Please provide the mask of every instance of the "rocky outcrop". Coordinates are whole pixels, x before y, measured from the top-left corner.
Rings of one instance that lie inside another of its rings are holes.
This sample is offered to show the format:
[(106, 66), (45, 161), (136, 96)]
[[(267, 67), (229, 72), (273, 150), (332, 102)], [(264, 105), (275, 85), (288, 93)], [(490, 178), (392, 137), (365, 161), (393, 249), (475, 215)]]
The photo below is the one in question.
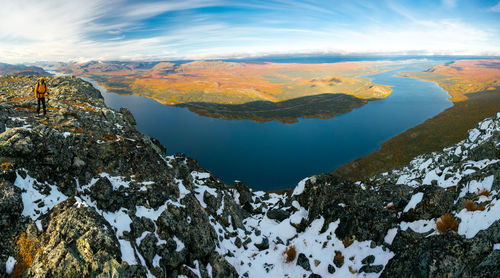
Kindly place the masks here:
[(49, 77), (48, 117), (36, 117), (31, 87), (38, 78), (33, 76), (0, 76), (0, 276), (59, 277), (339, 277), (362, 275), (390, 277), (496, 277), (499, 272), (500, 227), (499, 180), (500, 113), (479, 123), (465, 140), (438, 153), (425, 154), (416, 158), (406, 167), (381, 174), (364, 181), (354, 182), (326, 174), (312, 176), (301, 181), (290, 195), (255, 192), (239, 181), (230, 187), (204, 169), (195, 161), (181, 154), (165, 156), (166, 149), (158, 141), (137, 132), (132, 114), (124, 108), (116, 111), (107, 108), (99, 92), (88, 83), (73, 77)]

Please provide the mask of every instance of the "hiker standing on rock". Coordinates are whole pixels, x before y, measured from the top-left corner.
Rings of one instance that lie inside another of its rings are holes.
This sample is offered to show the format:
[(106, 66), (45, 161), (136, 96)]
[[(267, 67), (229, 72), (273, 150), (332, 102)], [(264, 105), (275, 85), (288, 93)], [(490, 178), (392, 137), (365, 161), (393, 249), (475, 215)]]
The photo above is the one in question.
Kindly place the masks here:
[(45, 117), (46, 113), (45, 94), (49, 93), (48, 92), (48, 89), (44, 77), (41, 77), (35, 87), (35, 96), (37, 99), (38, 104), (37, 105), (37, 115), (39, 115), (40, 111), (40, 103), (42, 103), (43, 107), (43, 114)]

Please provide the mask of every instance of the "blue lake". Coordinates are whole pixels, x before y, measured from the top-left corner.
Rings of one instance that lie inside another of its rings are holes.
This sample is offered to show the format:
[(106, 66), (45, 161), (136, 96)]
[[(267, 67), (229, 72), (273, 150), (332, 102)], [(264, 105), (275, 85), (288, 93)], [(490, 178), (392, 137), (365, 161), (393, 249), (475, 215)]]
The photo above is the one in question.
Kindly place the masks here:
[(256, 123), (249, 120), (235, 120), (231, 121), (200, 116), (183, 108), (167, 106), (148, 98), (132, 95), (122, 95), (111, 93), (103, 93), (106, 104), (115, 109), (126, 106), (136, 118), (138, 130), (157, 139), (166, 146), (168, 155), (181, 152), (199, 161), (201, 165), (228, 184), (232, 184), (234, 180), (241, 180), (254, 189), (265, 190), (292, 188), (303, 178), (315, 174), (332, 171), (341, 165), (377, 150), (382, 142), (418, 124), (452, 106), (448, 94), (434, 83), (394, 76), (402, 70), (422, 70), (410, 65), (403, 69), (399, 69), (371, 76), (375, 83), (392, 86), (393, 93), (383, 100), (371, 101), (365, 105), (350, 112), (330, 119), (299, 119), (299, 123), (285, 124), (276, 122)]

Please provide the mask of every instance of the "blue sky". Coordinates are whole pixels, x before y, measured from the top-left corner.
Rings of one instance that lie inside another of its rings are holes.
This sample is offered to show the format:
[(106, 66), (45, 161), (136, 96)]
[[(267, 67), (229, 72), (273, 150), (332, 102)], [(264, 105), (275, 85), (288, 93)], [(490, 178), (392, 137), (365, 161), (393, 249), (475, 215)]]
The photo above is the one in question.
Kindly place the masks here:
[(391, 0), (349, 0), (345, 1), (293, 0), (194, 0), (172, 1), (88, 0), (73, 1), (58, 0), (0, 0), (0, 61), (7, 62), (58, 61), (99, 59), (148, 60), (234, 58), (282, 54), (395, 54), (500, 55), (500, 2), (496, 0), (425, 0), (421, 1)]

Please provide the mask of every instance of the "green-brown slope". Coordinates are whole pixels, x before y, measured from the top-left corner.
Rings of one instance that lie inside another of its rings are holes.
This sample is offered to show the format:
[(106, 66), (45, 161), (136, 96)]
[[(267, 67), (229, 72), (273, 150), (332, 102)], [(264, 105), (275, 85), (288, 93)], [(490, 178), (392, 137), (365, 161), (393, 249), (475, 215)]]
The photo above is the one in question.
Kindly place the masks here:
[(333, 173), (340, 176), (353, 180), (359, 180), (367, 178), (375, 174), (387, 171), (394, 168), (401, 167), (408, 163), (414, 157), (421, 154), (434, 151), (440, 151), (446, 146), (457, 143), (464, 138), (468, 130), (474, 127), (480, 120), (490, 116), (497, 112), (500, 105), (500, 86), (493, 91), (481, 92), (467, 95), (468, 99), (464, 101), (455, 103), (454, 106), (446, 110), (434, 117), (384, 142), (379, 150), (366, 156), (362, 157), (343, 165), (336, 169)]

